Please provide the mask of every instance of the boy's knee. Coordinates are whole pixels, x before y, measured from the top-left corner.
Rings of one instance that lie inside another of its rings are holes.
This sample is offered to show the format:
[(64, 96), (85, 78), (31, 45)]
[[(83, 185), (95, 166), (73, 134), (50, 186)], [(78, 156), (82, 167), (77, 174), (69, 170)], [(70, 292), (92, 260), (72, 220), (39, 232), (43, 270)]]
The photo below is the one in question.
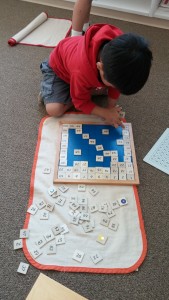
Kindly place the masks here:
[(49, 116), (53, 116), (60, 117), (63, 113), (63, 111), (60, 106), (59, 108), (56, 104), (50, 103), (51, 104), (46, 104), (46, 112), (47, 112)]

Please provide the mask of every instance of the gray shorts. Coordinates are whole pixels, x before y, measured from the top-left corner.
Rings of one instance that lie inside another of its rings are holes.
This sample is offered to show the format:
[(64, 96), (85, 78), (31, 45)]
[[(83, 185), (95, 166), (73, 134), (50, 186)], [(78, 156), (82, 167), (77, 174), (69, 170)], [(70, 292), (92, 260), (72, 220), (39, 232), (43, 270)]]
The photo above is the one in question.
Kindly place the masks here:
[(45, 105), (49, 103), (57, 103), (68, 104), (72, 103), (72, 101), (70, 95), (70, 85), (68, 84), (58, 77), (50, 67), (48, 63), (48, 61), (45, 61), (41, 63), (40, 68), (42, 72), (43, 76), (43, 79), (41, 83), (40, 88), (41, 96), (43, 100)]

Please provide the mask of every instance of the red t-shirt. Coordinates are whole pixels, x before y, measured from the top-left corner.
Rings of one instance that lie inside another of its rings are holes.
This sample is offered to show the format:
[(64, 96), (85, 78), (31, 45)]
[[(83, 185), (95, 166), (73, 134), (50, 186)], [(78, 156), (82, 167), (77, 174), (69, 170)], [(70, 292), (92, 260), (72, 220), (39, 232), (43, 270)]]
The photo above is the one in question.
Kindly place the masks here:
[[(53, 70), (59, 77), (70, 85), (70, 93), (74, 106), (79, 110), (89, 115), (95, 106), (91, 99), (91, 91), (93, 88), (104, 87), (106, 86), (99, 80), (99, 73), (96, 64), (100, 47), (101, 49), (102, 44), (124, 33), (119, 29), (111, 25), (101, 24), (96, 24), (89, 27), (84, 36), (72, 37), (68, 37), (62, 40), (51, 53), (49, 59), (49, 65)], [(108, 90), (108, 96), (114, 99), (118, 98), (120, 94), (118, 90), (114, 88), (110, 87)]]

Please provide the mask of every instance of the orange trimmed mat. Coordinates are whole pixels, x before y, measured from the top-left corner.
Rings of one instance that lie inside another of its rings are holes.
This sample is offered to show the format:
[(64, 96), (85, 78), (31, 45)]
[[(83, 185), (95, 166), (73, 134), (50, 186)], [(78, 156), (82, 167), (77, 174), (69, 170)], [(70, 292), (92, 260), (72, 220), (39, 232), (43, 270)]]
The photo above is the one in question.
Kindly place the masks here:
[[(56, 153), (56, 147), (59, 124), (60, 120), (71, 122), (80, 120), (99, 123), (100, 119), (93, 116), (89, 116), (80, 114), (66, 114), (60, 119), (49, 117), (42, 119), (39, 130), (38, 139), (34, 160), (31, 179), (29, 200), (24, 229), (29, 231), (29, 237), (24, 239), (23, 248), (24, 253), (29, 262), (36, 268), (44, 270), (53, 270), (71, 272), (112, 273), (128, 273), (137, 270), (144, 260), (147, 252), (147, 242), (137, 188), (134, 186), (128, 186), (86, 185), (80, 190), (77, 184), (53, 184), (54, 168)], [(76, 225), (73, 221), (73, 216), (71, 211), (84, 213)], [(121, 199), (126, 199), (127, 205), (121, 205), (117, 207)], [(107, 217), (113, 205), (114, 215)], [(74, 207), (74, 202), (78, 202), (78, 207)], [(92, 212), (93, 205), (98, 209)], [(105, 222), (108, 218), (108, 226)], [(64, 233), (63, 228), (68, 230)], [(91, 190), (95, 191), (94, 195)], [(107, 208), (107, 212), (103, 211)]]

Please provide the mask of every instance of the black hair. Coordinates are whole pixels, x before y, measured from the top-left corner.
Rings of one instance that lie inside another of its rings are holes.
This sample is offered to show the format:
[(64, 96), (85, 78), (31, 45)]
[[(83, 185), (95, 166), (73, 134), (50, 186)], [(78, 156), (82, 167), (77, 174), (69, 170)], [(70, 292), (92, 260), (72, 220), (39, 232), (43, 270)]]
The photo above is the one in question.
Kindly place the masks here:
[(141, 36), (131, 33), (127, 33), (119, 36), (105, 44), (100, 54), (100, 58), (103, 64), (104, 75), (106, 80), (117, 88), (122, 94), (126, 95), (130, 95), (135, 93), (139, 91), (143, 87), (147, 80), (150, 72), (151, 64), (153, 59), (151, 50), (148, 48), (148, 44), (146, 40)]

